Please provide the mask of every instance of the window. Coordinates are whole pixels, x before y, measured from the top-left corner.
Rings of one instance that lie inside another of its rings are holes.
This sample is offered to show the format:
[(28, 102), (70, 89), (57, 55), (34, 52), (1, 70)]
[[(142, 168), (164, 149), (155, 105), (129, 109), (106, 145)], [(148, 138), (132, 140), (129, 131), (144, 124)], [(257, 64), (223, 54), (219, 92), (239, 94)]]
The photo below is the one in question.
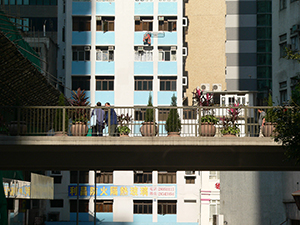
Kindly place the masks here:
[(176, 91), (176, 85), (177, 77), (160, 77), (160, 91)]
[(294, 51), (298, 51), (299, 49), (299, 36), (298, 35), (294, 35), (290, 38), (291, 40), (291, 50)]
[(188, 177), (185, 177), (186, 183), (187, 184), (195, 184), (195, 181), (196, 177), (192, 176)]
[(284, 82), (280, 82), (279, 84), (280, 94), (280, 104), (282, 105), (287, 102), (287, 83), (285, 80)]
[(84, 17), (73, 17), (73, 31), (91, 31), (91, 17), (87, 17), (88, 16)]
[(111, 183), (112, 185), (113, 181), (113, 172), (111, 171), (106, 172), (104, 171), (97, 171), (96, 174), (96, 182), (99, 183)]
[(97, 200), (96, 203), (96, 212), (113, 212), (113, 200)]
[(153, 17), (142, 17), (136, 16), (135, 19), (135, 31), (152, 31), (153, 29)]
[[(79, 171), (79, 183), (88, 183), (89, 181), (89, 171)], [(70, 183), (77, 183), (77, 177), (78, 171), (70, 171)]]
[(72, 49), (72, 57), (73, 55), (72, 60), (75, 61), (90, 61), (90, 46), (73, 46)]
[(209, 179), (220, 179), (220, 172), (218, 171), (209, 171)]
[(176, 31), (177, 25), (176, 27), (177, 17), (172, 17), (160, 16), (158, 17), (159, 23), (159, 31), (167, 31), (172, 32)]
[(135, 77), (135, 91), (147, 91), (152, 90), (152, 87), (153, 77)]
[(110, 31), (114, 31), (114, 19), (115, 21), (114, 17), (108, 17), (96, 16), (96, 31), (101, 31), (105, 32)]
[(158, 121), (166, 121), (168, 117), (170, 109), (165, 108), (163, 109), (158, 109)]
[(176, 172), (171, 172), (162, 171), (158, 172), (158, 183), (160, 184), (164, 183), (164, 184), (168, 183), (172, 183), (175, 184), (176, 182)]
[(210, 200), (210, 219), (214, 218), (213, 217), (213, 215), (218, 215), (220, 212), (220, 200)]
[(96, 46), (96, 60), (99, 61), (114, 61), (114, 46)]
[(279, 47), (280, 45), (280, 58), (284, 58), (285, 57), (287, 53), (286, 52), (287, 42), (282, 42), (284, 43), (280, 43)]
[(57, 199), (53, 200), (50, 200), (50, 207), (53, 208), (63, 208), (64, 206), (64, 200), (62, 199)]
[(136, 108), (134, 113), (135, 117), (135, 121), (144, 121), (145, 119), (146, 109), (138, 109)]
[(151, 46), (136, 46), (134, 47), (135, 55), (135, 61), (153, 61), (153, 47)]
[(280, 9), (281, 10), (282, 10), (286, 8), (287, 6), (287, 1), (285, 0), (279, 0), (280, 2), (280, 7), (279, 5)]
[(112, 76), (96, 76), (96, 90), (99, 91), (113, 91), (114, 89), (114, 77)]
[(164, 47), (160, 46), (162, 47), (158, 47), (159, 53), (159, 61), (176, 61), (176, 46), (168, 47)]
[(152, 200), (135, 200), (133, 201), (134, 205), (134, 214), (152, 214)]
[(62, 178), (61, 174), (60, 176), (50, 176), (53, 178), (54, 184), (60, 184), (62, 179)]
[(72, 76), (72, 90), (76, 90), (75, 91), (79, 88), (81, 88), (81, 90), (84, 90), (89, 91), (90, 89), (90, 76)]
[(177, 201), (175, 200), (158, 200), (158, 214), (163, 214), (161, 215), (170, 214), (176, 214), (176, 209)]
[(299, 82), (299, 80), (298, 76), (296, 76), (291, 78), (290, 79), (291, 83), (290, 87), (291, 85), (291, 94), (295, 89), (296, 87)]
[(197, 110), (195, 109), (183, 109), (183, 119), (197, 119)]
[[(79, 212), (89, 212), (89, 200), (79, 200)], [(77, 200), (70, 200), (70, 212), (77, 212)]]
[(152, 183), (152, 171), (147, 172), (145, 171), (135, 171), (134, 174), (134, 183)]

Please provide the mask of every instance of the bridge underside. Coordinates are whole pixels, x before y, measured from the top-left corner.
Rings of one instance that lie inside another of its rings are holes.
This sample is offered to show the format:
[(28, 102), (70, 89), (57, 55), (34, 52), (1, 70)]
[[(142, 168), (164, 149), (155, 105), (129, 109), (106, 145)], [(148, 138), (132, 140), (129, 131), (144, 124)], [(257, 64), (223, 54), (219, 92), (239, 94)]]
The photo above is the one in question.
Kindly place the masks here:
[(0, 170), (13, 170), (17, 169), (22, 170), (100, 170), (104, 171), (117, 170), (161, 170), (165, 171), (184, 170), (230, 170), (245, 171), (249, 170), (262, 171), (299, 171), (300, 165), (295, 165), (294, 161), (287, 161), (282, 146), (276, 143), (270, 138), (193, 138), (144, 137), (125, 138), (113, 137), (0, 137)]

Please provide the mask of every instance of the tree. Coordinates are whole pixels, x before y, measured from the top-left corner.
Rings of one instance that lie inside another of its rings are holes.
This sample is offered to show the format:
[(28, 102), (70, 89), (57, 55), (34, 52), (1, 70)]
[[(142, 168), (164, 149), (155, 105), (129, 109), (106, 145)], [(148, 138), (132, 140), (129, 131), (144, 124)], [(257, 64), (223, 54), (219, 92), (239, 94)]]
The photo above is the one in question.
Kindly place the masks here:
[[(181, 129), (181, 121), (178, 113), (177, 108), (171, 108), (169, 113), (168, 118), (167, 118), (165, 127), (166, 131), (171, 132), (177, 132), (179, 133)], [(176, 107), (177, 105), (177, 98), (174, 94), (171, 99), (171, 106)]]

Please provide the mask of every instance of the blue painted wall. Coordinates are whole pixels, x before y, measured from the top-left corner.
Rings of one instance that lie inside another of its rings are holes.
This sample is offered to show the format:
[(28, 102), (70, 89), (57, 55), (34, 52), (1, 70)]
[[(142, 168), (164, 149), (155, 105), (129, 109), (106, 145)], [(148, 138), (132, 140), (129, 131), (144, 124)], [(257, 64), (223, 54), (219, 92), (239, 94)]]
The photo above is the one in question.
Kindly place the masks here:
[(158, 5), (158, 14), (161, 15), (177, 15), (177, 2), (159, 2)]
[(111, 45), (115, 45), (115, 32), (110, 31), (106, 32), (98, 31), (96, 33), (96, 45), (98, 44), (105, 45), (103, 44)]
[(134, 214), (133, 217), (133, 222), (136, 223), (141, 223), (145, 224), (146, 223), (152, 223), (153, 219), (153, 218), (152, 214)]
[(163, 38), (158, 38), (158, 45), (177, 45), (177, 32), (166, 32), (165, 31), (164, 36)]
[(134, 91), (134, 105), (145, 105), (145, 107), (148, 103), (149, 95), (150, 92), (153, 98), (153, 92), (151, 91)]
[(135, 2), (135, 7), (134, 14), (137, 15), (153, 15), (154, 10), (153, 9), (154, 3), (152, 2)]
[(157, 219), (158, 223), (171, 223), (176, 224), (177, 222), (177, 216), (176, 214), (172, 215), (174, 214), (167, 214), (165, 215), (158, 215)]
[(141, 75), (153, 75), (153, 62), (134, 62), (134, 74)]
[(177, 62), (175, 61), (161, 61), (163, 62), (158, 62), (158, 74), (161, 75), (166, 75), (171, 74), (176, 75), (177, 73)]
[(75, 15), (90, 15), (91, 13), (91, 2), (72, 2), (72, 14)]
[(95, 68), (95, 74), (98, 75), (113, 75), (115, 72), (115, 62), (113, 61), (96, 61)]
[(84, 75), (91, 74), (91, 62), (89, 61), (72, 61), (72, 76), (73, 74), (76, 75)]
[(177, 92), (175, 91), (158, 91), (158, 105), (162, 105), (167, 106), (171, 105), (171, 99), (174, 94), (175, 94), (176, 98), (177, 96)]
[(89, 31), (81, 31), (83, 32), (76, 31), (72, 31), (72, 45), (90, 45), (91, 43), (91, 32)]
[[(134, 32), (134, 45), (144, 45), (143, 40), (144, 34), (147, 32), (145, 31), (137, 31), (139, 32)], [(151, 38), (151, 43), (153, 43), (153, 38)]]
[(115, 2), (96, 2), (96, 14), (99, 15), (114, 15), (115, 13)]
[[(79, 213), (79, 221), (89, 221), (89, 214), (87, 213)], [(75, 221), (76, 223), (77, 213), (70, 213), (70, 221)]]
[(114, 91), (95, 91), (95, 101), (96, 103), (100, 101), (102, 104), (103, 107), (106, 102), (110, 102), (111, 105), (114, 105)]

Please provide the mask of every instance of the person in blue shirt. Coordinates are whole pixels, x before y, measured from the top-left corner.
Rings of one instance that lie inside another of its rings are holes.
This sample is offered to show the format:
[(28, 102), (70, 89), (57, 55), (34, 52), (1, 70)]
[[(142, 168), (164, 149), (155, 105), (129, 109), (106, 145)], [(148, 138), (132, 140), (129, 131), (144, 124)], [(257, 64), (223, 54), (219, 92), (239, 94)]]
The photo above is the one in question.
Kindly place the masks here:
[[(103, 130), (105, 126), (104, 124), (105, 118), (105, 112), (104, 110), (100, 108), (97, 108), (92, 111), (92, 115), (94, 115), (95, 114), (97, 118), (96, 126), (93, 126), (92, 129), (92, 136), (103, 136)], [(101, 102), (98, 102), (97, 105), (99, 107), (101, 106)]]
[(110, 115), (110, 124), (109, 128), (110, 126), (108, 133), (109, 131), (109, 136), (118, 136), (117, 131), (117, 127), (118, 123), (117, 119), (117, 115), (114, 109), (113, 108), (109, 108), (111, 103), (107, 102), (105, 103), (105, 107), (108, 107), (108, 113), (107, 111), (105, 121), (108, 126), (109, 122), (108, 120), (109, 118), (109, 113)]

